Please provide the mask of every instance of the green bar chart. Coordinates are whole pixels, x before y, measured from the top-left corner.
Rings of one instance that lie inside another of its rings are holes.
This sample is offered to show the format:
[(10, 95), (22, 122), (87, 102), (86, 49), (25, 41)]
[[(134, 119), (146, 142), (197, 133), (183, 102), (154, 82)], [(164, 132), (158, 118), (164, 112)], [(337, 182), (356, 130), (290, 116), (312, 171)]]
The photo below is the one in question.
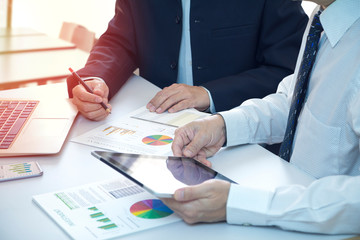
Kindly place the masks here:
[(106, 230), (110, 229), (117, 228), (117, 225), (112, 223), (112, 224), (105, 225), (98, 228), (100, 228)]
[[(89, 214), (90, 218), (96, 220), (96, 223), (100, 225), (100, 224), (102, 225), (97, 227), (100, 229), (105, 230), (110, 230), (118, 227), (116, 224), (112, 222), (110, 218), (106, 217), (104, 213), (100, 211), (97, 207), (93, 206), (94, 207), (89, 207), (88, 210), (94, 213)], [(103, 225), (104, 224), (106, 225)]]

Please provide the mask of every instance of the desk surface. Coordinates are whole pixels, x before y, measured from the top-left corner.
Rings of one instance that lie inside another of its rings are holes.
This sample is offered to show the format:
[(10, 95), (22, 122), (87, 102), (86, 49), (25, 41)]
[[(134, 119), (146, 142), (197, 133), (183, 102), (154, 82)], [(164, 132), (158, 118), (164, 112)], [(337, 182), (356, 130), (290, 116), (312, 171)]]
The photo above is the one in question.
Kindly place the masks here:
[(32, 29), (28, 28), (13, 28), (9, 29), (5, 28), (0, 28), (0, 37), (15, 37), (20, 36), (37, 35), (44, 35), (44, 34)]
[(11, 53), (25, 52), (42, 51), (51, 50), (68, 49), (75, 48), (75, 44), (57, 38), (53, 38), (45, 35), (24, 35), (26, 36), (8, 37), (0, 37), (0, 54)]
[[(44, 175), (40, 177), (0, 183), (0, 228), (1, 238), (9, 240), (14, 239), (68, 239), (67, 235), (31, 200), (33, 195), (45, 193), (99, 181), (110, 179), (115, 177), (119, 174), (90, 155), (93, 147), (78, 144), (68, 141), (72, 138), (104, 123), (105, 122), (92, 122), (79, 116), (75, 122), (69, 135), (68, 140), (59, 154), (48, 156), (1, 158), (1, 164), (5, 164), (26, 161), (38, 161), (44, 171)], [(295, 183), (307, 185), (314, 179), (257, 145), (246, 145), (222, 150), (219, 154), (212, 158), (213, 167), (236, 181), (245, 183), (252, 186), (271, 187)], [(150, 238), (157, 239), (273, 239), (343, 239), (348, 236), (334, 236), (307, 234), (284, 231), (270, 227), (250, 227), (231, 225), (224, 223), (188, 225), (182, 221), (122, 237), (121, 239), (141, 240)], [(139, 77), (132, 77), (112, 100), (113, 110), (111, 116), (104, 121), (109, 122), (123, 115), (144, 105), (160, 89)], [(0, 94), (5, 97), (15, 92), (22, 97), (34, 97), (42, 91), (55, 91), (61, 98), (61, 94), (66, 95), (66, 84), (54, 84), (42, 86), (3, 91)], [(86, 171), (83, 170), (86, 164)]]
[(89, 55), (88, 53), (78, 49), (68, 49), (64, 50), (61, 50), (30, 52), (11, 54), (0, 54), (0, 90), (6, 86), (4, 85), (10, 85), (16, 83), (25, 83), (44, 80), (64, 78), (70, 74), (68, 68), (79, 69), (84, 66)]

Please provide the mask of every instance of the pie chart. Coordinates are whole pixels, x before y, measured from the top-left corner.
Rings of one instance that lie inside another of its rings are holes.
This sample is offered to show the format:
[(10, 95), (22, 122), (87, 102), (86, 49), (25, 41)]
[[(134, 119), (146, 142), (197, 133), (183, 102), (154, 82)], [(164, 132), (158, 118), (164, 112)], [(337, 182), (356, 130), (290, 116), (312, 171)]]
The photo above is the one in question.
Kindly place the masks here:
[(161, 200), (157, 199), (148, 199), (141, 201), (137, 202), (130, 207), (130, 212), (137, 217), (147, 219), (157, 219), (166, 217), (172, 214), (174, 212), (166, 206)]
[(172, 143), (173, 139), (171, 137), (164, 135), (151, 135), (142, 139), (142, 142), (145, 144), (155, 146), (159, 146), (166, 145)]

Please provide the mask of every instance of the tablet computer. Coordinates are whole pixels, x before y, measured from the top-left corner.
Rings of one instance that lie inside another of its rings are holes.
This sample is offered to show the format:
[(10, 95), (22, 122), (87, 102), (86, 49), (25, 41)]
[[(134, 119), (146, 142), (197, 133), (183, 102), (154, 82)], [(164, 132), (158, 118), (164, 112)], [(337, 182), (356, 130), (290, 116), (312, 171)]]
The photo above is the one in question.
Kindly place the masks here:
[(132, 154), (104, 151), (93, 151), (92, 155), (99, 159), (103, 162), (139, 185), (149, 192), (160, 198), (171, 198), (177, 189), (187, 186), (196, 185), (210, 179), (220, 179), (235, 183), (235, 182), (212, 169), (193, 159), (184, 157), (162, 156)]

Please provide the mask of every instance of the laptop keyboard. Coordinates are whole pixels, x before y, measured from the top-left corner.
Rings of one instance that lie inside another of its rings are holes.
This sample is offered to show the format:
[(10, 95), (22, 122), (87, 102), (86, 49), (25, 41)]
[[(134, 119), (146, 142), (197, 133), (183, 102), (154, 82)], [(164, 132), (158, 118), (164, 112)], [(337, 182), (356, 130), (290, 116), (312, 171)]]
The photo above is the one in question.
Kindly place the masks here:
[(30, 100), (4, 100), (0, 99), (0, 149), (6, 149), (10, 148), (20, 131), (27, 121), (36, 107), (40, 101)]

